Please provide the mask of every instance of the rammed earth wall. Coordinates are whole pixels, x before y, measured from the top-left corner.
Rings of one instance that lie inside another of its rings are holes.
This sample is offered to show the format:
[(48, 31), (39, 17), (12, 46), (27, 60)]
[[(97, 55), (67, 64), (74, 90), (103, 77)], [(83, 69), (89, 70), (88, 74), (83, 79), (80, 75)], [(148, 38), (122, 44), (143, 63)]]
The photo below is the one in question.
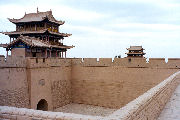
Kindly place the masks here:
[(30, 108), (29, 100), (28, 83), (27, 78), (26, 63), (24, 58), (17, 58), (11, 59), (10, 57), (5, 61), (1, 59), (0, 64), (0, 105), (6, 105), (10, 106), (23, 107)]
[(0, 106), (0, 118), (4, 119), (19, 120), (25, 119), (30, 120), (38, 119), (49, 120), (49, 119), (66, 120), (115, 120), (155, 120), (158, 116), (171, 96), (171, 95), (177, 86), (180, 82), (180, 72), (177, 72), (166, 79), (137, 98), (122, 108), (116, 111), (110, 115), (106, 117), (93, 116), (74, 114), (58, 112), (49, 112), (34, 110), (32, 110), (24, 108), (17, 108), (4, 106)]
[(112, 58), (100, 58), (97, 62), (97, 58), (88, 58), (84, 59), (76, 58), (71, 59), (49, 58), (44, 59), (42, 58), (24, 58), (20, 57), (16, 58), (7, 58), (6, 60), (2, 57), (0, 57), (0, 86), (1, 98), (4, 102), (0, 101), (0, 105), (4, 105), (20, 107), (24, 107), (36, 109), (38, 103), (41, 99), (45, 99), (48, 104), (48, 110), (53, 110), (59, 107), (67, 104), (72, 102), (79, 103), (102, 106), (112, 108), (119, 108), (136, 98), (147, 91), (151, 88), (155, 86), (166, 78), (180, 69), (180, 59), (169, 59), (167, 64), (164, 59), (156, 58), (150, 59), (148, 63), (145, 59), (137, 59), (121, 58), (117, 58), (112, 62)]

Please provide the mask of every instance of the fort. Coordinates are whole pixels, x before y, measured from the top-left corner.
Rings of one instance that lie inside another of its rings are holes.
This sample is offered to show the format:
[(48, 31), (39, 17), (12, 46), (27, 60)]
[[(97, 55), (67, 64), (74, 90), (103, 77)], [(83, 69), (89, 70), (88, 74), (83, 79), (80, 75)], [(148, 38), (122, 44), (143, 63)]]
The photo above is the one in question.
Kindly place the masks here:
[[(178, 72), (180, 68), (180, 58), (169, 58), (166, 63), (164, 58), (149, 58), (149, 60), (143, 57), (144, 53), (143, 51), (137, 52), (129, 48), (128, 57), (122, 58), (66, 58), (66, 50), (75, 47), (63, 45), (62, 40), (63, 39), (71, 34), (59, 34), (56, 24), (64, 24), (64, 22), (59, 22), (51, 17), (41, 21), (51, 23), (57, 23), (52, 27), (46, 28), (46, 31), (40, 32), (36, 32), (39, 30), (38, 25), (29, 25), (28, 29), (24, 32), (25, 27), (22, 25), (26, 25), (24, 20), (18, 27), (16, 32), (6, 32), (5, 34), (10, 35), (10, 44), (2, 45), (7, 51), (11, 50), (11, 57), (7, 52), (7, 57), (3, 56), (0, 56), (0, 118), (4, 119), (19, 120), (25, 119), (30, 120), (50, 119), (65, 120), (116, 120), (120, 119), (125, 120), (131, 120), (148, 119), (152, 120), (157, 118), (180, 81), (180, 73)], [(67, 113), (64, 111), (58, 111), (58, 109), (69, 104), (89, 105), (92, 106), (112, 110), (112, 113), (101, 115), (97, 113), (93, 115), (91, 113), (87, 114), (81, 113)], [(11, 22), (18, 23), (18, 19), (10, 20)], [(46, 14), (38, 11), (35, 15), (40, 14)], [(33, 32), (28, 32), (34, 27)], [(52, 15), (52, 11), (47, 13)], [(41, 29), (43, 25), (39, 25)], [(11, 38), (15, 39), (11, 42)], [(24, 16), (30, 16), (29, 14)]]

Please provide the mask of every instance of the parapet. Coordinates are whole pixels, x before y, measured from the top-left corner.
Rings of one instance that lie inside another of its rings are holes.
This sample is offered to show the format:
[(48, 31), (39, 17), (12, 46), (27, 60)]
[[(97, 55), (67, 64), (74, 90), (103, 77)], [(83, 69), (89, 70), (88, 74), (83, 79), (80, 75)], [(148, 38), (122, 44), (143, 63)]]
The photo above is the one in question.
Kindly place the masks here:
[(180, 58), (169, 58), (168, 61), (168, 66), (166, 67), (171, 68), (176, 68), (180, 69)]
[(0, 56), (0, 67), (24, 67), (33, 68), (55, 67), (64, 66), (68, 67), (75, 66), (94, 67), (104, 67), (115, 66), (133, 68), (155, 68), (174, 69), (180, 69), (180, 58), (169, 58), (167, 63), (166, 61), (165, 63), (165, 58), (149, 58), (149, 60), (148, 62), (146, 58), (114, 58), (114, 60), (111, 58), (98, 58), (100, 59), (94, 58), (36, 58), (26, 57), (28, 58), (22, 57), (14, 57), (8, 56), (6, 59), (5, 56)]
[(8, 56), (6, 59), (5, 56), (0, 56), (0, 67), (26, 67), (26, 59), (23, 57), (14, 57)]
[(66, 66), (71, 66), (71, 59), (63, 58), (29, 58), (31, 57), (25, 59), (27, 59), (27, 67), (30, 68), (35, 68), (39, 67), (37, 68), (51, 67)]
[(84, 115), (71, 113), (55, 112), (46, 111), (36, 110), (24, 108), (20, 108), (4, 106), (0, 106), (0, 119), (4, 119), (21, 120), (50, 120), (54, 119), (63, 120), (101, 120), (105, 117), (96, 116)]
[(111, 59), (113, 58), (99, 58), (99, 60), (96, 58), (73, 58), (71, 59), (72, 63), (72, 66), (76, 65), (87, 67), (101, 67), (116, 66), (132, 68), (163, 68), (180, 69), (180, 58), (169, 58), (167, 63), (165, 62), (165, 58), (149, 58), (149, 60), (148, 62), (146, 58), (114, 58), (114, 60)]
[(133, 119), (131, 120), (138, 119), (148, 119), (153, 120), (157, 119), (157, 118), (166, 104), (177, 86), (180, 82), (180, 78), (178, 77), (180, 74), (180, 72), (177, 72), (175, 73), (160, 83), (156, 86), (152, 88), (146, 92), (145, 93), (129, 103), (125, 106), (116, 111), (112, 114), (110, 115), (106, 118), (103, 120), (111, 120), (109, 119), (118, 120), (116, 119), (128, 120)]
[(149, 67), (154, 68), (167, 68), (167, 63), (165, 62), (165, 58), (149, 58)]

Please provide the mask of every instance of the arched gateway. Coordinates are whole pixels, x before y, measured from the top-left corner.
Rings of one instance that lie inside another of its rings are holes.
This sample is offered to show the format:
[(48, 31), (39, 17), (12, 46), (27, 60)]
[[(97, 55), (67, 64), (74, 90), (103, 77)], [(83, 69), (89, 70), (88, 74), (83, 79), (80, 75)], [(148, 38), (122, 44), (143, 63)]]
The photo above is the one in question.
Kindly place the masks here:
[(38, 103), (37, 106), (37, 110), (41, 110), (46, 111), (48, 110), (48, 104), (46, 100), (45, 99), (41, 99)]

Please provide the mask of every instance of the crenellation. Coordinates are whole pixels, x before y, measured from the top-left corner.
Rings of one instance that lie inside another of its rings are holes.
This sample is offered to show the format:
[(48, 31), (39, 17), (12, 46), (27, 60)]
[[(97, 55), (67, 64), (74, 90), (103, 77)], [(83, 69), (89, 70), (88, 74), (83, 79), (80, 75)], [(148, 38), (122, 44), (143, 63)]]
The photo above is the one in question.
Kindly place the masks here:
[(180, 58), (169, 58), (168, 61), (167, 65), (168, 63), (168, 68), (175, 68), (180, 69)]
[(49, 59), (39, 58), (29, 58), (31, 57), (27, 58), (27, 68), (40, 68), (49, 67), (49, 63), (48, 65), (49, 61), (48, 63)]
[(73, 58), (71, 59), (72, 63), (72, 66), (77, 65), (82, 65), (82, 60), (83, 62), (82, 58)]
[(65, 58), (50, 58), (50, 59), (49, 63), (50, 61), (49, 65), (52, 67), (61, 66), (71, 66), (71, 59)]
[(100, 66), (112, 66), (113, 65), (112, 58), (99, 58), (99, 63), (98, 61), (99, 65)]
[(0, 55), (0, 63), (4, 63), (5, 61), (5, 56), (4, 55)]
[(149, 67), (154, 68), (167, 68), (167, 63), (165, 62), (165, 58), (149, 58)]
[[(115, 58), (112, 63), (112, 58), (99, 58), (99, 60), (96, 59), (98, 58), (26, 58), (28, 62), (27, 64), (28, 68), (35, 68), (39, 67), (40, 68), (45, 67), (49, 67), (68, 66), (84, 66), (94, 67), (105, 66), (117, 66), (121, 67), (140, 68), (164, 68), (179, 69), (180, 67), (180, 59), (174, 58), (169, 58), (167, 63), (165, 62), (165, 58), (149, 58), (149, 59), (148, 63), (145, 58)], [(11, 65), (12, 67), (13, 60), (18, 60), (16, 59), (9, 59), (8, 57), (8, 62), (3, 62), (4, 59), (2, 59), (2, 63), (6, 66)], [(18, 63), (20, 64), (19, 61)], [(17, 65), (18, 67), (18, 64)]]
[(143, 68), (148, 67), (148, 63), (147, 65), (146, 60), (145, 58), (126, 58), (126, 61), (127, 65), (125, 66), (130, 67)]
[(98, 63), (97, 58), (83, 58), (83, 66), (98, 66)]
[(23, 57), (15, 57), (7, 56), (9, 57), (4, 58), (6, 57), (2, 57), (0, 62), (1, 64), (0, 63), (0, 68), (3, 67), (1, 68), (6, 67), (16, 67), (14, 68), (19, 67), (26, 67), (26, 59)]
[(28, 63), (27, 67), (28, 65), (28, 68), (42, 68), (51, 67), (66, 66), (71, 66), (71, 59), (63, 58), (27, 58)]

